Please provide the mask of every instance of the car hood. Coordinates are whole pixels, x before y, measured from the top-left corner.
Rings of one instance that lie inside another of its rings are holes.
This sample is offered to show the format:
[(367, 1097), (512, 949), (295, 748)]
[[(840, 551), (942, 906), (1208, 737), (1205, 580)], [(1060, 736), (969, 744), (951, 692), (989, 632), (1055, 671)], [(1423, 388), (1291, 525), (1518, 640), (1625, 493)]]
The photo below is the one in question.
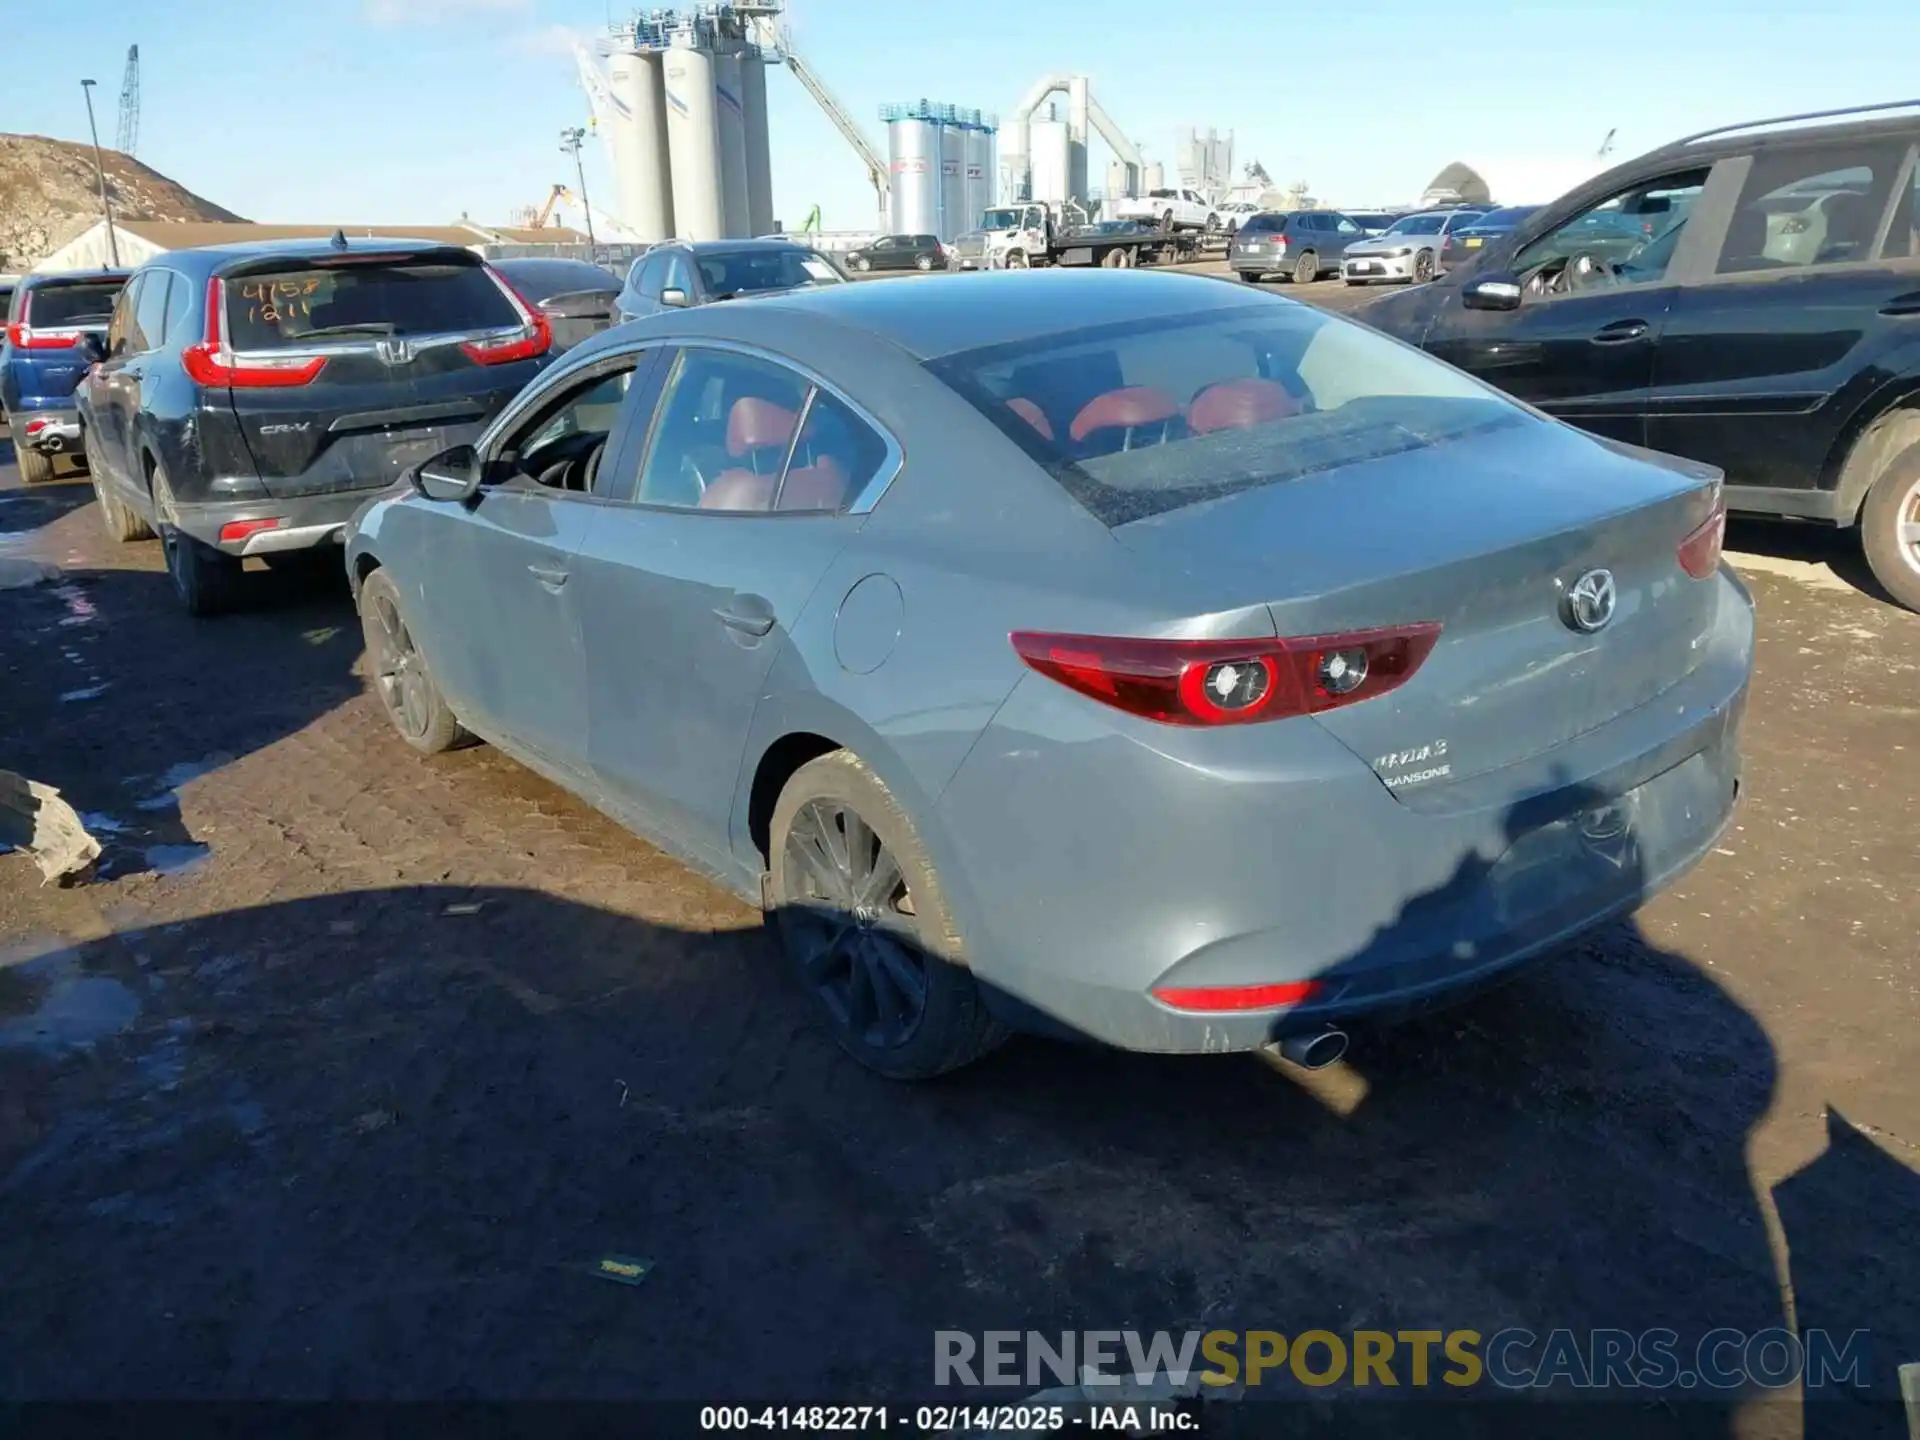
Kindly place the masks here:
[(1444, 237), (1438, 235), (1411, 235), (1397, 234), (1380, 236), (1352, 243), (1347, 246), (1346, 253), (1349, 257), (1387, 254), (1395, 251), (1437, 247)]

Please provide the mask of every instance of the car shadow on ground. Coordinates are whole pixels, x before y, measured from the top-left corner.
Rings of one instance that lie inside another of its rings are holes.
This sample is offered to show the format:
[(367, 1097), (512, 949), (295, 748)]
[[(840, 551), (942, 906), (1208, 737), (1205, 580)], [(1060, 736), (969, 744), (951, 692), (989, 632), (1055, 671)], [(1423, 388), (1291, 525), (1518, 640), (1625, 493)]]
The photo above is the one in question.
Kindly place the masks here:
[[(208, 916), (0, 963), (0, 1257), (11, 1299), (0, 1315), (9, 1397), (265, 1396), (958, 1399), (933, 1387), (934, 1331), (1168, 1329), (1573, 1331), (1673, 1329), (1681, 1356), (1716, 1327), (1754, 1333), (1784, 1324), (1780, 1288), (1746, 1164), (1746, 1134), (1771, 1102), (1775, 1060), (1765, 1034), (1707, 974), (1622, 923), (1465, 1006), (1363, 1037), (1343, 1066), (1309, 1076), (1244, 1057), (1160, 1058), (1029, 1039), (941, 1082), (908, 1088), (872, 1077), (839, 1054), (761, 931), (687, 932), (523, 889), (412, 887), (334, 894)], [(1875, 1226), (1911, 1198), (1912, 1175), (1851, 1166), (1844, 1213), (1789, 1213), (1794, 1256), (1877, 1254), (1879, 1274), (1827, 1273), (1817, 1324), (1911, 1327), (1915, 1257), (1875, 1251)], [(1279, 1372), (1232, 1404), (1207, 1405), (1216, 1433), (1253, 1435), (1337, 1416), (1341, 1433), (1405, 1434), (1411, 1412), (1358, 1391), (1304, 1387)], [(1518, 1397), (1550, 1401), (1553, 1433), (1734, 1434), (1731, 1409), (1688, 1391), (1610, 1393), (1590, 1413), (1567, 1385)], [(1478, 1435), (1508, 1413), (1467, 1402), (1410, 1418)], [(593, 1273), (607, 1255), (650, 1262), (641, 1286), (610, 1285)]]
[(1858, 530), (1843, 530), (1824, 525), (1756, 517), (1730, 518), (1724, 547), (1736, 556), (1755, 555), (1823, 570), (1855, 590), (1886, 605), (1905, 610), (1882, 586), (1866, 561)]
[[(199, 621), (185, 614), (164, 571), (68, 567), (57, 546), (41, 543), (34, 550), (62, 570), (39, 584), (5, 591), (0, 660), (8, 691), (1, 703), (8, 743), (0, 765), (59, 789), (103, 847), (98, 871), (109, 878), (150, 870), (176, 873), (205, 859), (208, 847), (181, 822), (176, 789), (193, 778), (292, 735), (364, 689), (353, 670), (363, 644), (343, 572), (313, 568), (244, 574), (243, 607), (233, 614)], [(0, 492), (0, 528), (12, 528), (16, 513), (32, 505), (34, 525), (19, 527), (26, 537), (92, 497), (85, 483)], [(180, 736), (192, 736), (191, 750), (182, 752)]]

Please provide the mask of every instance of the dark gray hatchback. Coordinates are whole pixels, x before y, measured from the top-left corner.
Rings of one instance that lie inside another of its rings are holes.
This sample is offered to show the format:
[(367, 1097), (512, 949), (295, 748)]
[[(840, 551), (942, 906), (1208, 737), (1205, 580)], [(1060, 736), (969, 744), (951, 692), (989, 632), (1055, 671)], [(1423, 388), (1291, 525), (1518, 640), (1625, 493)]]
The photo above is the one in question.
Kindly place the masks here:
[(353, 512), (422, 459), (473, 437), (549, 360), (554, 343), (549, 319), (471, 251), (422, 241), (336, 237), (331, 241), (267, 242), (170, 252), (140, 268), (122, 291), (106, 337), (88, 342), (92, 364), (77, 393), (86, 451), (105, 524), (122, 541), (159, 533), (176, 589), (192, 614), (209, 613), (235, 601), (243, 558), (333, 549)]

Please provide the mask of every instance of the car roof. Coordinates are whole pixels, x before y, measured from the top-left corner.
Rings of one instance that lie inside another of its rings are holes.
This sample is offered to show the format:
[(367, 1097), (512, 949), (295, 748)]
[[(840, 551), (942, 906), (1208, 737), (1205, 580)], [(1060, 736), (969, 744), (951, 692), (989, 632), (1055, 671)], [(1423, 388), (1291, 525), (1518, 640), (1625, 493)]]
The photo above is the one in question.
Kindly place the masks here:
[[(1136, 323), (1165, 317), (1288, 302), (1274, 296), (1243, 291), (1200, 276), (1071, 268), (1030, 271), (996, 271), (910, 283), (843, 284), (772, 294), (755, 299), (754, 312), (821, 320), (873, 333), (920, 359), (930, 359), (959, 351), (1053, 335), (1102, 324)], [(727, 305), (699, 309), (726, 311)]]
[(667, 249), (682, 249), (697, 255), (724, 251), (730, 253), (757, 251), (776, 252), (786, 250), (811, 248), (796, 241), (782, 237), (777, 239), (762, 238), (703, 241), (669, 240), (653, 247), (648, 254)]
[(348, 236), (344, 250), (324, 237), (239, 241), (167, 251), (146, 263), (167, 268), (197, 270), (208, 273), (225, 270), (237, 262), (359, 253), (384, 254), (444, 254), (465, 248), (423, 238)]

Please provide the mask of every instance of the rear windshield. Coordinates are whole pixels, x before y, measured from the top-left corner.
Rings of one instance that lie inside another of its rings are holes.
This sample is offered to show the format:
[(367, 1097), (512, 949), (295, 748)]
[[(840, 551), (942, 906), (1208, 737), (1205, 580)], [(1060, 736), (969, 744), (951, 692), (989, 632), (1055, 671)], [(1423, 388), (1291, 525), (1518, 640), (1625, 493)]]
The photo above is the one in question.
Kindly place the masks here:
[(230, 278), (226, 284), (228, 333), (235, 349), (271, 349), (328, 339), (372, 335), (438, 334), (510, 327), (522, 322), (517, 310), (481, 266), (454, 262), (364, 262), (335, 266), (297, 267)]
[(1533, 423), (1526, 412), (1473, 379), (1356, 323), (1302, 306), (1266, 302), (1155, 322), (1115, 324), (944, 357), (927, 367), (982, 412), (1100, 520), (1112, 528), (1188, 505), (1380, 457), (1433, 447), (1494, 428)]
[(796, 248), (771, 248), (755, 250), (701, 252), (696, 258), (704, 287), (715, 297), (792, 289), (806, 285), (839, 283), (843, 278), (831, 263), (813, 251)]
[(43, 329), (65, 325), (108, 324), (119, 293), (124, 286), (124, 279), (109, 281), (42, 284), (31, 288), (26, 295), (32, 326)]
[(1243, 232), (1255, 232), (1278, 231), (1285, 229), (1287, 216), (1263, 213), (1253, 215), (1243, 222), (1239, 228)]
[(1434, 234), (1439, 233), (1449, 217), (1433, 213), (1406, 217), (1395, 222), (1387, 233), (1403, 235)]
[(524, 298), (537, 303), (557, 295), (597, 291), (615, 292), (620, 288), (620, 282), (611, 272), (584, 261), (565, 259), (538, 258), (495, 262), (495, 266)]

